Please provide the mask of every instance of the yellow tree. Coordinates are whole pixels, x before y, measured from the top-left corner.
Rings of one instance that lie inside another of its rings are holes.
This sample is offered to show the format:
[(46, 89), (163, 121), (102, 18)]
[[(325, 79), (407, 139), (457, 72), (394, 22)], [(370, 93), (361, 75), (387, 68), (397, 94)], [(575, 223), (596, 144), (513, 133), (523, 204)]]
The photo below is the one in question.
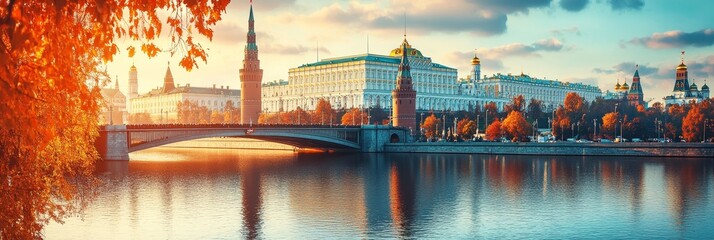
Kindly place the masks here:
[(607, 136), (607, 138), (614, 138), (617, 134), (615, 133), (616, 127), (618, 123), (619, 118), (619, 114), (616, 112), (612, 112), (605, 114), (602, 118), (603, 124), (601, 130), (603, 137)]
[(515, 142), (523, 142), (528, 141), (528, 137), (531, 133), (532, 127), (525, 119), (523, 116), (523, 113), (516, 111), (511, 111), (503, 122), (501, 127), (506, 134), (508, 138)]
[(476, 128), (477, 126), (476, 122), (472, 120), (469, 120), (463, 127), (459, 132), (459, 133), (462, 137), (463, 138), (467, 139), (473, 137), (477, 130)]
[(423, 129), (424, 133), (427, 138), (432, 138), (436, 136), (436, 130), (437, 126), (441, 124), (441, 120), (438, 118), (433, 114), (431, 114), (431, 115), (424, 119), (424, 121), (421, 127)]
[[(90, 1), (49, 1), (45, 0), (27, 1), (0, 1), (0, 113), (0, 177), (0, 239), (24, 239), (41, 238), (42, 227), (50, 221), (61, 221), (64, 217), (77, 213), (92, 191), (94, 163), (99, 157), (93, 145), (98, 133), (97, 121), (99, 113), (100, 89), (105, 83), (106, 74), (102, 72), (103, 64), (111, 60), (120, 49), (114, 42), (121, 38), (142, 42), (140, 49), (152, 58), (162, 50), (154, 43), (164, 27), (168, 29), (172, 44), (169, 48), (171, 52), (182, 51), (183, 57), (179, 64), (188, 69), (196, 67), (196, 59), (205, 61), (206, 53), (194, 39), (194, 35), (202, 35), (211, 40), (213, 33), (210, 27), (220, 20), (229, 0), (215, 0), (134, 1), (126, 0)], [(129, 55), (134, 55), (135, 47), (126, 48)], [(75, 198), (79, 193), (84, 197)]]
[(464, 136), (464, 134), (462, 134), (463, 131), (470, 120), (468, 117), (465, 117), (463, 118), (457, 122), (456, 129), (456, 133), (461, 136)]
[(503, 133), (501, 123), (500, 121), (497, 117), (486, 129), (486, 139), (491, 140), (495, 140), (499, 139), (503, 137)]
[(215, 124), (223, 123), (224, 121), (224, 117), (222, 113), (221, 112), (217, 110), (213, 110), (211, 113), (210, 119), (210, 123)]

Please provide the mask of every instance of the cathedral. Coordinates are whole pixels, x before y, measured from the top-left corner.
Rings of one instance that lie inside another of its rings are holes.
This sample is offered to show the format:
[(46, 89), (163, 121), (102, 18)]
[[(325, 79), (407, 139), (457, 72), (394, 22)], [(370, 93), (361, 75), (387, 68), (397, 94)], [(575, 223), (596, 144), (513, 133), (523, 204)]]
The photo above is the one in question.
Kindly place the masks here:
[(682, 52), (681, 64), (677, 66), (676, 73), (675, 84), (671, 95), (667, 96), (664, 98), (666, 105), (677, 104), (686, 104), (692, 102), (699, 102), (710, 97), (709, 94), (709, 88), (705, 82), (700, 91), (695, 83), (689, 84), (688, 73), (688, 68), (684, 61), (684, 52)]

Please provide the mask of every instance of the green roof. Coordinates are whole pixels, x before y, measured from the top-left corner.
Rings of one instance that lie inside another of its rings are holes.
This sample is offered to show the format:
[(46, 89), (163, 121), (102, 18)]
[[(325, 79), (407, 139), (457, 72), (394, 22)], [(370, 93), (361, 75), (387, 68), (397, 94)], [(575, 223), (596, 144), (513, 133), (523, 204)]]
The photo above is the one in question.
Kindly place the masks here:
[[(399, 57), (394, 57), (381, 55), (369, 54), (364, 54), (360, 55), (357, 55), (325, 59), (317, 62), (304, 64), (297, 68), (311, 67), (322, 66), (326, 65), (335, 64), (354, 62), (364, 61), (371, 62), (375, 62), (399, 65), (401, 61)], [(451, 69), (455, 70), (455, 68), (451, 68), (437, 63), (432, 63), (432, 67), (436, 68), (440, 68)]]

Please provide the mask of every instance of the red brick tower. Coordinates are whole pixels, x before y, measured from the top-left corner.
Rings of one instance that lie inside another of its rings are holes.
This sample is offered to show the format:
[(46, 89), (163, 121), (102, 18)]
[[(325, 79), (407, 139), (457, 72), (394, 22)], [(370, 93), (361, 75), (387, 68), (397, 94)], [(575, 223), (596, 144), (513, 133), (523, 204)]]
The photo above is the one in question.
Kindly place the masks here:
[[(393, 120), (393, 125), (396, 126), (405, 127), (416, 131), (416, 91), (413, 90), (413, 86), (412, 77), (410, 71), (410, 67), (407, 55), (407, 44), (402, 44), (401, 54), (402, 52), (401, 62), (398, 69), (398, 73), (396, 79), (396, 87), (392, 92), (392, 102), (393, 108), (392, 112)], [(406, 39), (405, 37), (404, 43), (406, 43)]]
[(254, 19), (253, 14), (252, 3), (251, 1), (249, 20), (248, 19), (249, 29), (247, 35), (247, 43), (244, 51), (245, 53), (245, 57), (243, 61), (243, 67), (240, 71), (241, 89), (241, 124), (257, 123), (261, 110), (261, 86), (263, 71), (260, 67), (260, 61), (258, 58), (258, 49), (256, 43), (256, 35), (254, 29)]

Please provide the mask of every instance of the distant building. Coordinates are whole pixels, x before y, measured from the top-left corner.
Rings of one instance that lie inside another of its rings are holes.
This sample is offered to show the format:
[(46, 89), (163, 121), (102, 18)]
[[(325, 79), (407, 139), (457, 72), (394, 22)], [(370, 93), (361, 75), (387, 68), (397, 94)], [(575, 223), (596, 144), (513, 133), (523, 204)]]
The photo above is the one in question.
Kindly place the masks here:
[(118, 79), (115, 79), (115, 88), (105, 88), (101, 89), (101, 93), (103, 101), (103, 105), (101, 109), (100, 120), (99, 118), (100, 124), (108, 124), (113, 125), (124, 124), (127, 116), (126, 102), (126, 98), (124, 94), (119, 90), (119, 86)]
[(632, 106), (642, 105), (647, 108), (648, 102), (644, 100), (644, 96), (640, 80), (639, 71), (639, 66), (637, 65), (634, 73), (632, 81), (632, 86), (629, 86), (625, 80), (624, 84), (620, 85), (619, 80), (615, 86), (613, 92), (607, 91), (602, 94), (602, 97), (607, 100), (620, 100), (627, 101), (628, 104)]
[(696, 83), (689, 84), (688, 75), (688, 67), (684, 63), (684, 52), (682, 52), (682, 58), (681, 63), (676, 69), (676, 77), (672, 95), (668, 96), (664, 98), (666, 105), (677, 104), (687, 104), (691, 102), (699, 102), (710, 97), (710, 92), (709, 88), (705, 83), (702, 87), (701, 92), (697, 87)]
[(526, 100), (535, 99), (542, 101), (543, 111), (551, 111), (560, 105), (562, 105), (566, 95), (571, 92), (575, 92), (587, 101), (592, 101), (596, 98), (602, 95), (601, 89), (595, 86), (578, 83), (563, 82), (552, 80), (535, 78), (522, 73), (519, 75), (504, 75), (499, 73), (489, 77), (485, 77), (472, 83), (474, 87), (473, 93), (478, 97), (489, 98), (505, 98), (509, 103), (511, 99), (519, 95), (523, 95)]
[[(133, 63), (132, 65), (129, 72), (129, 94), (128, 92), (129, 101), (134, 98), (138, 97), (138, 77), (137, 68), (136, 68)], [(128, 111), (131, 112), (130, 108)]]
[(511, 99), (481, 98), (463, 91), (461, 84), (458, 80), (456, 69), (433, 62), (431, 58), (423, 55), (418, 49), (413, 48), (405, 38), (400, 46), (391, 51), (389, 55), (365, 54), (325, 59), (314, 63), (309, 63), (289, 70), (287, 81), (282, 80), (263, 84), (263, 109), (269, 112), (290, 111), (299, 107), (313, 111), (319, 99), (323, 98), (329, 100), (334, 108), (367, 108), (371, 107), (392, 108), (392, 96), (391, 92), (395, 87), (395, 80), (398, 74), (402, 48), (406, 49), (414, 89), (417, 93), (416, 100), (416, 109), (420, 111), (463, 110), (470, 110), (493, 100), (500, 106), (505, 105)]
[(413, 80), (411, 74), (406, 45), (402, 45), (401, 54), (402, 55), (398, 69), (396, 80), (396, 85), (392, 93), (392, 103), (393, 109), (392, 113), (394, 126), (405, 127), (413, 130), (417, 130), (416, 125), (416, 98), (417, 94), (413, 88)]
[(240, 90), (231, 90), (228, 86), (217, 88), (215, 84), (212, 88), (200, 87), (192, 87), (188, 84), (184, 86), (174, 85), (174, 83), (170, 68), (167, 67), (163, 87), (154, 89), (147, 93), (130, 99), (131, 113), (149, 113), (154, 123), (163, 123), (174, 122), (178, 119), (177, 104), (186, 100), (197, 103), (200, 106), (204, 106), (211, 110), (223, 111), (226, 104), (229, 100), (233, 102), (235, 108), (240, 108)]
[(544, 110), (552, 110), (562, 103), (568, 92), (575, 92), (590, 102), (603, 94), (598, 87), (589, 85), (534, 78), (524, 74), (515, 76), (498, 74), (481, 78), (481, 61), (476, 55), (471, 61), (472, 67), (467, 78), (458, 79), (456, 69), (436, 63), (411, 46), (405, 37), (401, 45), (390, 52), (389, 56), (373, 54), (366, 54), (325, 59), (290, 69), (288, 79), (263, 84), (263, 109), (269, 112), (289, 111), (299, 107), (312, 111), (320, 98), (328, 99), (334, 108), (364, 108), (373, 107), (392, 108), (392, 94), (398, 73), (402, 48), (406, 49), (414, 89), (416, 93), (416, 110), (422, 112), (432, 110), (437, 111), (450, 110), (455, 111), (481, 109), (490, 102), (494, 102), (499, 110), (504, 108), (515, 96), (522, 95), (528, 100), (534, 98), (543, 101)]

